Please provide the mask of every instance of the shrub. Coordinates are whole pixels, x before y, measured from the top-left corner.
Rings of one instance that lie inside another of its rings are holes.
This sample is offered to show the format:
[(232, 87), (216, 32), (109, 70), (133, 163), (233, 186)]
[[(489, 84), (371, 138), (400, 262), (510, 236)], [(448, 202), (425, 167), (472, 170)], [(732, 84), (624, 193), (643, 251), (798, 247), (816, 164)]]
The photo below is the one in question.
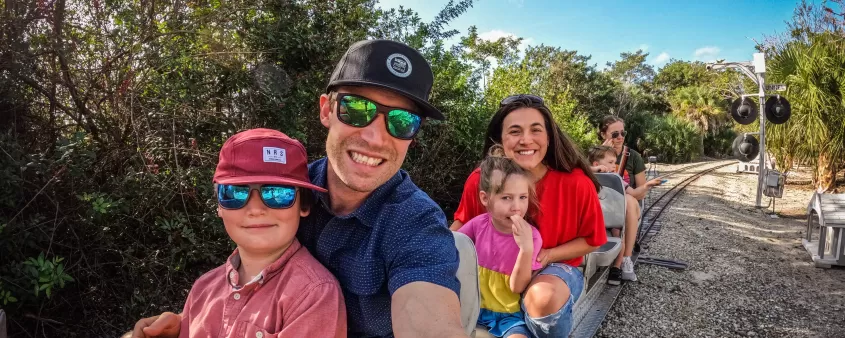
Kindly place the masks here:
[(696, 128), (691, 124), (671, 116), (663, 117), (652, 117), (651, 126), (646, 135), (642, 153), (644, 157), (651, 156), (657, 156), (659, 162), (668, 163), (679, 163), (692, 161), (698, 158), (701, 153), (701, 137)]
[(707, 133), (704, 139), (704, 154), (711, 157), (720, 159), (730, 157), (733, 155), (732, 148), (732, 143), (737, 134), (734, 130), (728, 127), (719, 129), (715, 134)]

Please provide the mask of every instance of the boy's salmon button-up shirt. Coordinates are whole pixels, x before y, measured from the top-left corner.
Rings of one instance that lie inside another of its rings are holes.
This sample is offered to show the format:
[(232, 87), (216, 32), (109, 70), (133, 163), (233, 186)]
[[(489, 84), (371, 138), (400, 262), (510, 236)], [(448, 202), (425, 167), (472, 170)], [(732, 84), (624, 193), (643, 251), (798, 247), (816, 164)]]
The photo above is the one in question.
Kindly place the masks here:
[(259, 338), (288, 337), (346, 337), (346, 322), (345, 303), (337, 280), (295, 239), (282, 256), (245, 285), (238, 285), (239, 277), (237, 270), (240, 264), (240, 257), (236, 249), (225, 264), (205, 274), (196, 281), (189, 294), (183, 310), (180, 337), (236, 337)]

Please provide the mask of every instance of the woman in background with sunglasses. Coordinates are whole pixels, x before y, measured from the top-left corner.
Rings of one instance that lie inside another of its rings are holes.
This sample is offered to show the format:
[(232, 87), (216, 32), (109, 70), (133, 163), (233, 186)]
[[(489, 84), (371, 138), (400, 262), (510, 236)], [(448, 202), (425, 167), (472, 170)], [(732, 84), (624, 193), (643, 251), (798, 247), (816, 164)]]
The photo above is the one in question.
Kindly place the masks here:
[[(623, 155), (627, 155), (623, 165), (625, 169), (621, 174), (625, 182), (634, 190), (629, 193), (639, 200), (642, 200), (645, 196), (650, 188), (660, 184), (660, 178), (647, 182), (645, 173), (646, 169), (642, 156), (635, 150), (629, 148), (625, 148), (625, 138), (627, 134), (624, 128), (624, 120), (616, 116), (606, 116), (602, 121), (599, 130), (599, 136), (603, 142), (602, 145), (613, 147), (617, 154), (617, 166), (623, 161)], [(649, 188), (642, 189), (637, 189), (644, 186)]]
[[(661, 184), (661, 179), (656, 179), (646, 182), (645, 171), (646, 169), (642, 157), (637, 151), (625, 146), (625, 137), (627, 133), (624, 129), (624, 120), (616, 116), (606, 116), (601, 123), (599, 136), (604, 141), (602, 145), (612, 147), (616, 155), (616, 168), (609, 168), (600, 165), (592, 169), (597, 172), (614, 172), (621, 175), (623, 180), (626, 184), (626, 198), (628, 205), (626, 212), (626, 221), (623, 248), (609, 271), (608, 284), (619, 285), (623, 280), (632, 281), (638, 281), (634, 269), (634, 264), (631, 258), (634, 249), (636, 237), (639, 230), (638, 223), (640, 211), (638, 201), (642, 200), (648, 192), (650, 188)], [(619, 229), (612, 229), (612, 236), (620, 236)]]
[[(504, 99), (489, 125), (482, 154), (487, 154), (490, 148), (499, 143), (504, 149), (506, 156), (531, 173), (536, 183), (536, 190), (540, 209), (533, 221), (540, 233), (543, 244), (536, 260), (544, 267), (532, 279), (522, 298), (522, 309), (525, 314), (525, 324), (534, 337), (568, 337), (572, 327), (572, 310), (584, 287), (582, 274), (577, 268), (582, 262), (585, 255), (607, 242), (602, 212), (597, 193), (599, 186), (586, 161), (574, 144), (561, 130), (552, 118), (551, 112), (540, 97), (532, 95), (515, 95)], [(480, 214), (486, 212), (479, 199), (480, 170), (475, 169), (466, 181), (461, 201), (450, 229), (457, 230), (465, 223)], [(482, 284), (482, 292), (489, 287)]]

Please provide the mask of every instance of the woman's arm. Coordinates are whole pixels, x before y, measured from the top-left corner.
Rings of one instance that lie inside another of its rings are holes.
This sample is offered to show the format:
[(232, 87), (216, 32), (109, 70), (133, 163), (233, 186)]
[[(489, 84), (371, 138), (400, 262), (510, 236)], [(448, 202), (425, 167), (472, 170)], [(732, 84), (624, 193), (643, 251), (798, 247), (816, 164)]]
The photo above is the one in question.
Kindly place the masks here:
[(635, 184), (638, 188), (641, 187), (645, 186), (646, 182), (646, 176), (644, 171), (636, 174), (635, 175)]
[(642, 200), (652, 187), (656, 186), (661, 184), (661, 179), (657, 178), (640, 185), (638, 183), (638, 188), (634, 189), (629, 186), (626, 189), (626, 193), (633, 196), (638, 200)]
[(579, 237), (548, 250), (547, 254), (549, 262), (556, 262), (573, 259), (575, 258), (584, 256), (598, 249), (598, 246), (592, 246), (587, 243), (585, 238)]
[(631, 195), (638, 200), (642, 200), (645, 196), (650, 188), (650, 187), (643, 185), (635, 189), (628, 186), (626, 189), (626, 193), (630, 195)]

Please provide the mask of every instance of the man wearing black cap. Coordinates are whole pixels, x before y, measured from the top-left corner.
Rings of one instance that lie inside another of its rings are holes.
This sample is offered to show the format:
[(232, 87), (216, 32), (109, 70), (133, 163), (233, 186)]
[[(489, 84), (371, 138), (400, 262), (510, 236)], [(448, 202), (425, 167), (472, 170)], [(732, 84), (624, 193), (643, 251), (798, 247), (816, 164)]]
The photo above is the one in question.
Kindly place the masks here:
[[(315, 207), (299, 227), (298, 240), (339, 279), (347, 307), (349, 337), (466, 337), (460, 321), (459, 283), (456, 277), (458, 257), (453, 238), (447, 227), (445, 215), (436, 203), (413, 183), (405, 171), (400, 170), (409, 146), (426, 117), (441, 120), (445, 117), (427, 101), (434, 80), (430, 65), (416, 50), (398, 42), (383, 40), (367, 40), (353, 44), (343, 56), (332, 75), (325, 94), (320, 96), (320, 120), (327, 128), (326, 157), (309, 164), (309, 174), (313, 184), (326, 188), (328, 193), (315, 192)], [(153, 336), (161, 332), (178, 333), (178, 315), (167, 313), (159, 316), (143, 319), (136, 324), (134, 337)]]

